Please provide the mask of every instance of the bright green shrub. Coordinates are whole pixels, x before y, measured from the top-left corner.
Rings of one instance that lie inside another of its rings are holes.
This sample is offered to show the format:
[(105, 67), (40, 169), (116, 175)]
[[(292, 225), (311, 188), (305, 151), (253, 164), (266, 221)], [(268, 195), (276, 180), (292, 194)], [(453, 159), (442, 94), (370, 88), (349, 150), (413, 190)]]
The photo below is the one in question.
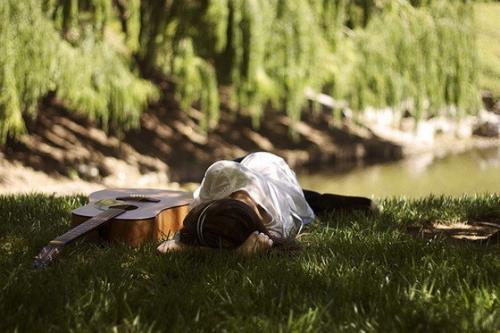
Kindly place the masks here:
[(225, 102), (235, 110), (242, 110), (250, 114), (257, 126), (264, 110), (285, 109), (293, 123), (299, 119), (306, 103), (305, 90), (312, 89), (345, 101), (354, 112), (370, 106), (379, 107), (391, 106), (397, 111), (407, 106), (416, 118), (457, 110), (456, 114), (474, 112), (478, 106), (476, 47), (471, 1), (405, 0), (340, 0), (336, 1), (302, 0), (63, 0), (24, 1), (5, 0), (0, 5), (0, 140), (24, 130), (23, 116), (35, 115), (38, 101), (50, 91), (54, 91), (70, 108), (100, 121), (104, 127), (126, 128), (138, 124), (139, 115), (150, 99), (157, 97), (158, 91), (150, 82), (140, 79), (168, 77), (175, 83), (177, 97), (183, 109), (199, 108), (205, 115), (200, 124), (204, 130), (216, 125), (219, 115), (219, 88), (224, 85), (230, 93)]
[[(10, 0), (0, 2), (0, 67), (1, 71), (0, 86), (2, 93), (0, 97), (0, 142), (5, 140), (7, 136), (21, 133), (24, 129), (23, 115), (35, 116), (39, 99), (52, 90), (72, 109), (102, 122), (104, 127), (114, 123), (119, 129), (138, 125), (139, 116), (149, 99), (153, 98), (157, 95), (156, 88), (146, 81), (139, 79), (131, 69), (126, 55), (120, 55), (109, 43), (99, 40), (98, 34), (104, 25), (103, 14), (90, 25), (85, 25), (83, 29), (71, 28), (73, 20), (62, 20), (61, 26), (64, 32), (73, 36), (81, 34), (79, 38), (73, 38), (72, 44), (62, 38), (47, 15), (62, 16), (56, 11), (43, 12), (39, 2), (35, 0), (18, 1)], [(95, 31), (85, 30), (89, 27), (101, 27)]]

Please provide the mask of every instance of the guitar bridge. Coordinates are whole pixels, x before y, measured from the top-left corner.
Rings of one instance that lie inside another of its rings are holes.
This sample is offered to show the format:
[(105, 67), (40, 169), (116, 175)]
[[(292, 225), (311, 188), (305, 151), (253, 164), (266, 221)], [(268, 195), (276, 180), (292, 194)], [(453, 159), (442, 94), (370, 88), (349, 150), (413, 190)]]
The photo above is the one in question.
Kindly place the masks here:
[(141, 195), (131, 195), (129, 196), (116, 198), (116, 200), (126, 201), (139, 202), (159, 202), (162, 200), (158, 199), (149, 197)]

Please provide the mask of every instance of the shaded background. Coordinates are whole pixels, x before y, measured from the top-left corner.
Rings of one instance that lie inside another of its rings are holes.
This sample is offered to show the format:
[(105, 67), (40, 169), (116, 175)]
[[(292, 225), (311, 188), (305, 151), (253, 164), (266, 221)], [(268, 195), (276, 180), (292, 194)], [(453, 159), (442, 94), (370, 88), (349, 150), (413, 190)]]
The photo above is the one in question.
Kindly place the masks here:
[[(283, 156), (297, 171), (305, 187), (323, 191), (381, 196), (398, 194), (419, 195), (431, 193), (495, 192), (500, 186), (499, 165), (500, 27), (497, 19), (500, 9), (499, 2), (457, 1), (312, 0), (304, 1), (217, 0), (193, 1), (87, 0), (3, 1), (0, 5), (0, 187), (1, 191), (87, 192), (106, 186), (193, 188), (209, 164), (218, 159), (230, 159), (252, 151), (267, 150)], [(404, 160), (398, 164), (386, 164), (395, 160)]]

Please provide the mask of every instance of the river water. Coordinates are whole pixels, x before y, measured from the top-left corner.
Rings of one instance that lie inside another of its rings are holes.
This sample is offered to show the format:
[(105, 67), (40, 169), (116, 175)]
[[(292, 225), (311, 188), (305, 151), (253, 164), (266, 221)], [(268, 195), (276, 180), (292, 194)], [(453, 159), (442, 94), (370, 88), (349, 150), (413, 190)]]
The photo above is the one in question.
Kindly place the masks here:
[(303, 188), (315, 190), (321, 192), (326, 192), (349, 195), (361, 195), (371, 197), (384, 197), (395, 196), (418, 197), (433, 194), (438, 195), (442, 194), (458, 196), (464, 193), (500, 193), (500, 147), (469, 151), (465, 153), (436, 158), (433, 154), (422, 155), (401, 161), (362, 167), (355, 167), (345, 172), (338, 172), (326, 170), (308, 174), (303, 172), (298, 174), (299, 181)]

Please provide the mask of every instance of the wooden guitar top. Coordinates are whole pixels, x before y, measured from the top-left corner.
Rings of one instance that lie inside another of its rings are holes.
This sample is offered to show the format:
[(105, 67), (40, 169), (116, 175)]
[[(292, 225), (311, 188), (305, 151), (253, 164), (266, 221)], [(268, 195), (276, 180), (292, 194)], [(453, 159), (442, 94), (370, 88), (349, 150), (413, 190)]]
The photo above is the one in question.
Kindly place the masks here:
[[(104, 211), (100, 204), (103, 201), (120, 199), (118, 201), (135, 206), (139, 209), (129, 210), (114, 219), (123, 220), (140, 220), (152, 218), (158, 215), (165, 209), (188, 205), (192, 200), (192, 192), (155, 189), (119, 188), (121, 189), (107, 189), (95, 192), (90, 195), (88, 204), (72, 211), (72, 214), (87, 217), (93, 217)], [(144, 197), (159, 200), (156, 202), (142, 202), (134, 200), (126, 200), (127, 197)]]

